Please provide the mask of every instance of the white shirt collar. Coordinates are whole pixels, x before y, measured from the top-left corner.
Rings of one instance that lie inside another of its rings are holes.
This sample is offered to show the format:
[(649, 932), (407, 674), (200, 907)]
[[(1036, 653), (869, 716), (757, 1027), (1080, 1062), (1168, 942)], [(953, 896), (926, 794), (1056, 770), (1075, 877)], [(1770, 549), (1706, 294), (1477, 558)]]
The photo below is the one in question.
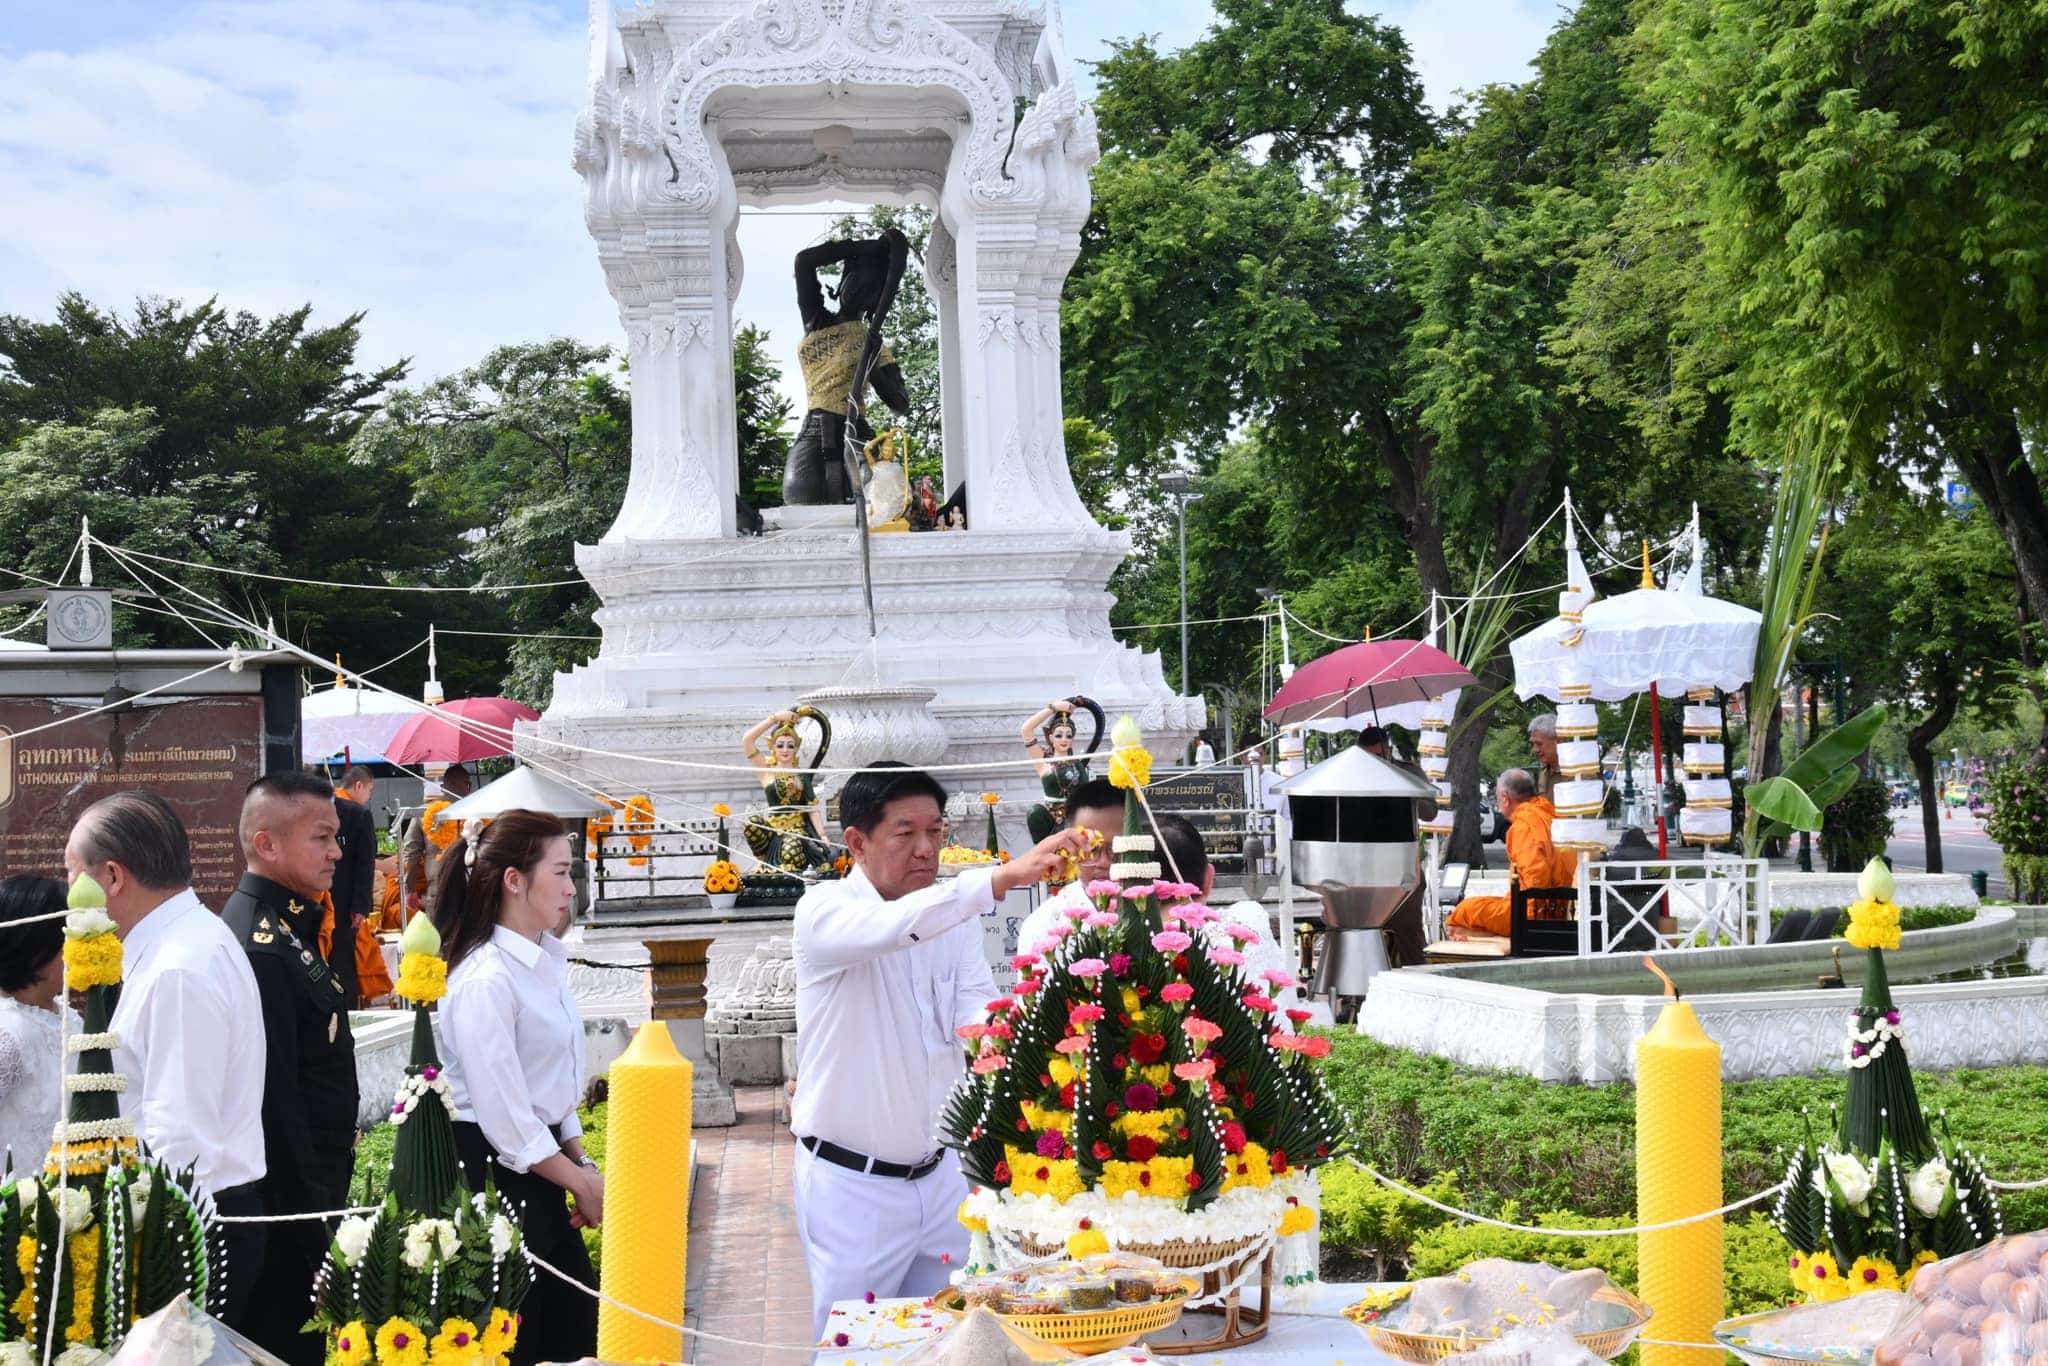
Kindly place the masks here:
[(193, 888), (187, 887), (159, 904), (143, 916), (123, 938), (124, 952), (132, 962), (148, 953), (168, 932), (173, 922), (192, 910), (206, 910)]
[(556, 956), (566, 956), (566, 950), (553, 935), (543, 934), (538, 942), (500, 924), (494, 928), (491, 943), (526, 968), (532, 969), (552, 946)]

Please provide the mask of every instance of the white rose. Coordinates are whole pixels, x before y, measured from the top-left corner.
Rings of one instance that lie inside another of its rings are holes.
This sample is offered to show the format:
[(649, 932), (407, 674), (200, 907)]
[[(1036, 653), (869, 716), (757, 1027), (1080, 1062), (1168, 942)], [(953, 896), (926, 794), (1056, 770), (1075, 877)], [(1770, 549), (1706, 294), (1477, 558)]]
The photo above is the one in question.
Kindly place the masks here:
[(443, 1261), (451, 1260), (460, 1252), (462, 1245), (453, 1223), (445, 1220), (434, 1221), (439, 1244), (439, 1252)]
[(1936, 1156), (1913, 1172), (1907, 1179), (1908, 1195), (1915, 1210), (1925, 1217), (1932, 1218), (1940, 1212), (1953, 1180), (1951, 1172), (1943, 1158)]
[(150, 1199), (153, 1193), (153, 1178), (148, 1169), (138, 1169), (127, 1184), (127, 1193), (131, 1222), (139, 1226), (145, 1219)]
[(89, 908), (71, 912), (65, 919), (65, 933), (72, 938), (82, 938), (99, 934), (114, 933), (117, 927), (105, 910), (98, 908)]
[(36, 1366), (37, 1356), (31, 1344), (20, 1341), (0, 1343), (0, 1366)]
[(500, 1261), (509, 1255), (515, 1242), (516, 1232), (511, 1222), (504, 1215), (498, 1214), (491, 1220), (489, 1237), (491, 1254), (494, 1261)]
[(427, 1225), (429, 1221), (422, 1221), (407, 1228), (403, 1238), (402, 1259), (407, 1266), (415, 1270), (425, 1270), (432, 1246), (433, 1232)]
[(107, 1360), (101, 1350), (87, 1344), (72, 1344), (55, 1357), (55, 1366), (95, 1366)]
[(353, 1266), (358, 1263), (366, 1251), (374, 1227), (373, 1220), (359, 1216), (350, 1216), (342, 1220), (334, 1233), (334, 1241), (340, 1252), (344, 1266)]
[(92, 1198), (87, 1191), (68, 1187), (62, 1191), (62, 1221), (64, 1232), (68, 1234), (80, 1232), (92, 1223), (94, 1214)]
[(1853, 1209), (1861, 1210), (1871, 1193), (1873, 1182), (1871, 1174), (1853, 1154), (1829, 1152), (1824, 1155), (1824, 1162), (1829, 1176), (1844, 1202)]
[(18, 1183), (16, 1191), (22, 1213), (26, 1214), (33, 1208), (40, 1193), (38, 1182), (32, 1178), (25, 1178)]

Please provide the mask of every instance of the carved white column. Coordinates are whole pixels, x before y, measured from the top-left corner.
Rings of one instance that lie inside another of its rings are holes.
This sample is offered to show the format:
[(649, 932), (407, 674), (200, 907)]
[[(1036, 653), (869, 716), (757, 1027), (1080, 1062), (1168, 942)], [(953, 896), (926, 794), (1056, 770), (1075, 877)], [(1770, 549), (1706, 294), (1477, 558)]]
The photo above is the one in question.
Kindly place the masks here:
[(941, 216), (934, 219), (925, 260), (926, 286), (937, 314), (941, 368), (941, 418), (944, 447), (943, 499), (966, 477), (967, 418), (964, 397), (964, 373), (961, 353), (963, 342), (960, 320), (959, 279), (956, 241)]

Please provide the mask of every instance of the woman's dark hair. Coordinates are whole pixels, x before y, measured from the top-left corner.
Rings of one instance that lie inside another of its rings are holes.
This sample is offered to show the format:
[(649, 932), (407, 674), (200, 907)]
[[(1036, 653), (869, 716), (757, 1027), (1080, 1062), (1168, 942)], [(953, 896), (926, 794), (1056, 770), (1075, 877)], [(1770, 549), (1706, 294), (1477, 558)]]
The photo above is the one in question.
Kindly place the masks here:
[(13, 992), (29, 987), (62, 951), (64, 936), (62, 920), (51, 920), (16, 926), (15, 922), (66, 910), (66, 892), (63, 883), (43, 875), (18, 875), (0, 879), (0, 991)]
[(506, 871), (516, 869), (531, 877), (552, 840), (567, 836), (562, 822), (553, 815), (525, 810), (511, 810), (494, 817), (478, 839), (473, 867), (469, 862), (469, 841), (458, 837), (442, 854), (436, 882), (434, 924), (442, 939), (442, 955), (452, 970), (469, 953), (490, 939), (499, 920)]
[(1156, 830), (1162, 839), (1167, 858), (1165, 872), (1177, 876), (1180, 881), (1200, 887), (1210, 866), (1203, 836), (1191, 820), (1179, 814), (1166, 813), (1156, 816)]

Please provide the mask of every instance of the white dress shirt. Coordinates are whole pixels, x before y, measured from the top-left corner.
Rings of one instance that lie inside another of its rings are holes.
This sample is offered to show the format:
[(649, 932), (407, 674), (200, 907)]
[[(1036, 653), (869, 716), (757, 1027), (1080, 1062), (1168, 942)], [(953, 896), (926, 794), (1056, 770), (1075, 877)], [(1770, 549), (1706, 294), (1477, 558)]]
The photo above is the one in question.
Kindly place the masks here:
[(261, 1116), (266, 1050), (260, 1000), (248, 956), (226, 925), (188, 888), (150, 910), (124, 937), (124, 982), (110, 1028), (119, 1038), (113, 1053), (114, 1069), (128, 1078), (129, 1089), (120, 1096), (120, 1113), (134, 1122), (140, 1142), (175, 1171), (191, 1164), (200, 1185), (216, 1195), (261, 1179), (266, 1174)]
[(561, 1144), (582, 1134), (577, 1108), (586, 1086), (584, 1025), (568, 981), (567, 948), (552, 934), (543, 934), (538, 942), (500, 925), (489, 940), (467, 954), (449, 975), (447, 992), (439, 1011), (441, 1046), (457, 1118), (477, 1123), (505, 1166), (520, 1173), (560, 1151)]
[(946, 1097), (965, 1071), (965, 1051), (956, 1028), (981, 1019), (997, 991), (983, 952), (979, 917), (994, 912), (993, 868), (972, 868), (894, 901), (886, 901), (858, 868), (843, 880), (819, 883), (805, 893), (795, 911), (793, 955), (797, 989), (797, 1091), (790, 1124), (797, 1137), (817, 1137), (880, 1160), (915, 1164), (937, 1151), (936, 1128)]

